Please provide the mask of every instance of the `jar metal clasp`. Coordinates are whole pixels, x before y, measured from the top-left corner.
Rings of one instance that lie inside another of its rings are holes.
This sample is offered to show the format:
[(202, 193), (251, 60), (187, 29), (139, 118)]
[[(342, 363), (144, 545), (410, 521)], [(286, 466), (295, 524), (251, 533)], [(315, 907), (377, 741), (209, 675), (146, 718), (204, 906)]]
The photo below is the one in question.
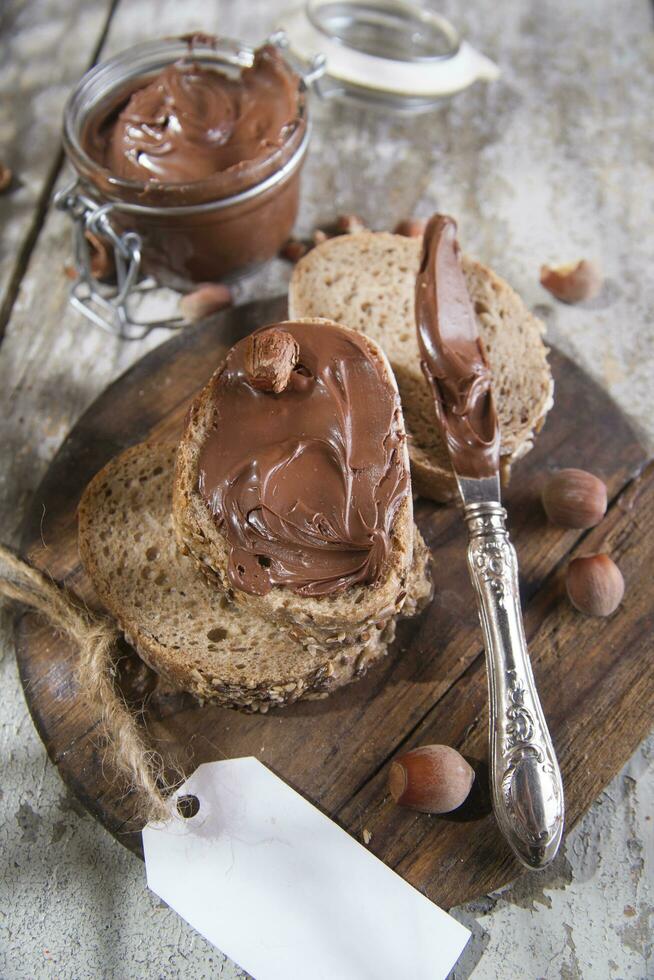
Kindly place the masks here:
[[(132, 315), (131, 308), (136, 297), (147, 289), (147, 281), (139, 283), (142, 249), (141, 237), (134, 231), (119, 232), (112, 223), (111, 216), (114, 207), (113, 203), (100, 204), (82, 192), (79, 183), (75, 182), (57, 193), (53, 201), (57, 208), (69, 214), (74, 224), (74, 254), (76, 277), (70, 289), (70, 304), (89, 320), (102, 329), (125, 340), (140, 340), (155, 328), (179, 329), (185, 325), (183, 318), (140, 320)], [(91, 262), (92, 255), (87, 233), (94, 234), (112, 246), (116, 273), (116, 284), (104, 284), (93, 274)]]

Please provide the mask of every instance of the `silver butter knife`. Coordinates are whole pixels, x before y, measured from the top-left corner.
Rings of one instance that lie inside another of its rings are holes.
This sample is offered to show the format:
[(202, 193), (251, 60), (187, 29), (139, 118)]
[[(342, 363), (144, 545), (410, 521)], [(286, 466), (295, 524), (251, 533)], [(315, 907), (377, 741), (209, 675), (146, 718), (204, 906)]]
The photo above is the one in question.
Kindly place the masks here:
[(470, 576), (475, 589), (485, 645), (490, 707), (490, 776), (494, 811), (499, 828), (519, 860), (532, 870), (545, 867), (557, 853), (564, 826), (564, 797), (559, 767), (536, 689), (527, 648), (520, 605), (517, 556), (506, 527), (506, 511), (501, 504), (499, 469), (499, 430), (492, 397), (490, 373), (479, 335), (461, 264), (454, 220), (435, 214), (426, 229), (420, 270), (416, 281), (416, 318), (423, 370), (433, 391), (437, 419), (452, 462), (469, 533), (467, 558)]

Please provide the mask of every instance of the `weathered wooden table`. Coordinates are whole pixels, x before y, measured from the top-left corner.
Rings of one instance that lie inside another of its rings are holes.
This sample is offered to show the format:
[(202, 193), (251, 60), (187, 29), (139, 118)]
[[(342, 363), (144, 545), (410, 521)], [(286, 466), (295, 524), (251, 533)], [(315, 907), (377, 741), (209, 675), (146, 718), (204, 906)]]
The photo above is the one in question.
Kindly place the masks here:
[[(478, 86), (413, 121), (390, 119), (335, 105), (314, 103), (315, 133), (305, 175), (299, 230), (306, 232), (340, 212), (357, 212), (378, 229), (390, 227), (400, 218), (441, 208), (458, 216), (466, 246), (506, 277), (547, 322), (552, 339), (607, 387), (654, 447), (652, 384), (654, 380), (654, 226), (652, 222), (654, 139), (650, 118), (654, 89), (651, 5), (644, 1), (495, 4), (480, 1), (463, 9), (452, 1), (437, 4), (478, 47), (501, 63), (503, 78), (490, 88)], [(112, 379), (166, 336), (159, 332), (141, 343), (123, 344), (85, 324), (67, 305), (70, 234), (65, 219), (50, 208), (51, 193), (65, 181), (59, 140), (62, 104), (73, 82), (96, 60), (142, 39), (201, 28), (257, 42), (273, 27), (282, 2), (199, 4), (141, 0), (30, 0), (4, 4), (0, 22), (1, 143), (3, 160), (14, 169), (14, 184), (0, 200), (0, 433), (0, 523), (2, 540), (14, 542), (24, 507), (56, 449), (80, 413)], [(77, 817), (30, 724), (15, 672), (9, 614), (2, 614), (2, 779), (0, 837), (3, 853), (0, 931), (0, 976), (31, 977), (233, 975), (237, 972), (144, 889), (142, 866), (83, 814)], [(571, 835), (556, 865), (543, 876), (528, 876), (510, 890), (456, 911), (475, 933), (457, 975), (495, 976), (644, 977), (651, 971), (652, 856), (652, 742), (646, 743)], [(539, 264), (583, 256), (598, 256), (609, 277), (603, 296), (589, 308), (556, 307), (538, 285)], [(239, 301), (282, 292), (289, 269), (276, 261), (239, 288)]]

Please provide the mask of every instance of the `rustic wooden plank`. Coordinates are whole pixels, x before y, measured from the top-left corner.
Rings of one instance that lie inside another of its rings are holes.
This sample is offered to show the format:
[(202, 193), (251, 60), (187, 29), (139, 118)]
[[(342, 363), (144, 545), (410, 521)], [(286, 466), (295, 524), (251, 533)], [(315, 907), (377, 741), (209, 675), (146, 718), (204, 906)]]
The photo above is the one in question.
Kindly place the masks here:
[[(616, 498), (604, 522), (575, 545), (570, 557), (602, 551), (612, 554), (626, 578), (626, 596), (617, 614), (603, 620), (580, 616), (565, 598), (562, 570), (557, 570), (527, 606), (525, 623), (534, 671), (563, 774), (567, 828), (572, 828), (614, 773), (621, 768), (650, 729), (654, 715), (654, 685), (650, 667), (654, 641), (654, 611), (649, 577), (642, 570), (654, 566), (654, 536), (642, 534), (654, 519), (654, 463)], [(393, 804), (386, 791), (387, 765), (337, 814), (342, 823), (354, 833), (363, 825), (372, 833), (371, 848), (402, 875), (446, 908), (496, 888), (520, 872), (490, 813), (485, 767), (488, 719), (485, 669), (481, 653), (465, 674), (398, 749), (437, 742), (456, 746), (476, 766), (482, 785), (461, 810), (448, 816), (410, 815)]]
[(11, 168), (14, 176), (9, 190), (0, 196), (0, 339), (30, 253), (40, 229), (54, 181), (61, 164), (61, 122), (64, 103), (73, 84), (92, 65), (104, 35), (113, 6), (111, 0), (32, 0), (27, 4), (8, 0), (0, 13), (0, 138), (3, 162)]
[[(414, 729), (422, 731), (438, 704), (459, 703), (458, 723), (473, 726), (485, 699), (485, 686), (471, 698), (463, 693), (477, 676), (481, 643), (473, 599), (465, 567), (465, 532), (457, 511), (419, 501), (416, 516), (435, 557), (436, 600), (420, 619), (402, 624), (392, 652), (367, 678), (319, 703), (300, 704), (267, 716), (246, 716), (171, 693), (135, 660), (122, 662), (133, 677), (124, 684), (129, 699), (143, 682), (147, 685), (145, 720), (149, 737), (168, 762), (188, 770), (215, 757), (255, 754), (330, 813), (340, 813), (354, 831), (365, 793), (379, 790), (374, 775)], [(87, 480), (117, 451), (146, 437), (176, 438), (191, 396), (206, 379), (226, 347), (245, 330), (284, 314), (283, 298), (229, 311), (151, 353), (98, 399), (68, 437), (37, 494), (25, 529), (24, 546), (58, 578), (63, 578), (91, 607), (97, 602), (77, 556), (75, 507)], [(582, 537), (580, 532), (556, 530), (547, 524), (537, 497), (547, 467), (572, 464), (591, 467), (606, 479), (611, 497), (618, 495), (646, 457), (612, 401), (581, 371), (555, 351), (552, 364), (557, 384), (557, 404), (533, 452), (520, 463), (506, 499), (523, 571), (523, 599), (529, 608), (540, 600), (542, 582)], [(54, 648), (46, 630), (27, 636), (30, 620), (24, 619), (19, 661), (34, 719), (58, 768), (90, 808), (127, 845), (138, 849), (138, 821), (128, 800), (109, 788), (97, 765), (97, 719), (85, 711), (74, 683), (66, 687), (65, 678), (74, 671), (75, 652), (62, 643)], [(403, 813), (401, 819), (406, 833), (416, 819)], [(388, 843), (393, 861), (398, 857)]]

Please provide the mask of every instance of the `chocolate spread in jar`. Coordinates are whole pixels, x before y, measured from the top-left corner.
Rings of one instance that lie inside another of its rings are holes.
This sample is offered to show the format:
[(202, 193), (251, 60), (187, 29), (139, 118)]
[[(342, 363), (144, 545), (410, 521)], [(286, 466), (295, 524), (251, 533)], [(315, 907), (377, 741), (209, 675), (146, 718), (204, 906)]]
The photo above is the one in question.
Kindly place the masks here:
[(494, 475), (499, 467), (500, 433), (491, 389), (492, 379), (463, 272), (455, 222), (452, 218), (436, 214), (430, 220), (424, 234), (421, 263), (416, 282), (415, 311), (422, 368), (433, 393), (437, 419), (455, 471), (461, 476), (479, 478)]
[(277, 394), (254, 387), (247, 370), (247, 338), (232, 348), (220, 373), (213, 379), (212, 396), (216, 423), (201, 450), (199, 462), (199, 489), (230, 548), (228, 575), (233, 586), (251, 594), (264, 595), (274, 586), (285, 586), (302, 596), (324, 596), (357, 584), (374, 584), (380, 579), (391, 547), (391, 533), (398, 509), (410, 490), (399, 397), (385, 375), (385, 367), (361, 336), (338, 325), (286, 323), (263, 330), (280, 329), (290, 334), (298, 345), (297, 361), (284, 390)]
[[(255, 52), (253, 64), (235, 78), (193, 59), (191, 38), (189, 57), (171, 64), (128, 93), (123, 92), (113, 104), (90, 119), (83, 137), (85, 151), (115, 178), (152, 185), (186, 185), (215, 178), (203, 199), (209, 200), (235, 193), (247, 186), (248, 171), (257, 170), (256, 183), (263, 175), (261, 169), (272, 171), (281, 164), (275, 159), (293, 134), (304, 127), (303, 102), (299, 79), (273, 46), (266, 46)], [(168, 204), (198, 203), (196, 194), (192, 199), (171, 187)]]

